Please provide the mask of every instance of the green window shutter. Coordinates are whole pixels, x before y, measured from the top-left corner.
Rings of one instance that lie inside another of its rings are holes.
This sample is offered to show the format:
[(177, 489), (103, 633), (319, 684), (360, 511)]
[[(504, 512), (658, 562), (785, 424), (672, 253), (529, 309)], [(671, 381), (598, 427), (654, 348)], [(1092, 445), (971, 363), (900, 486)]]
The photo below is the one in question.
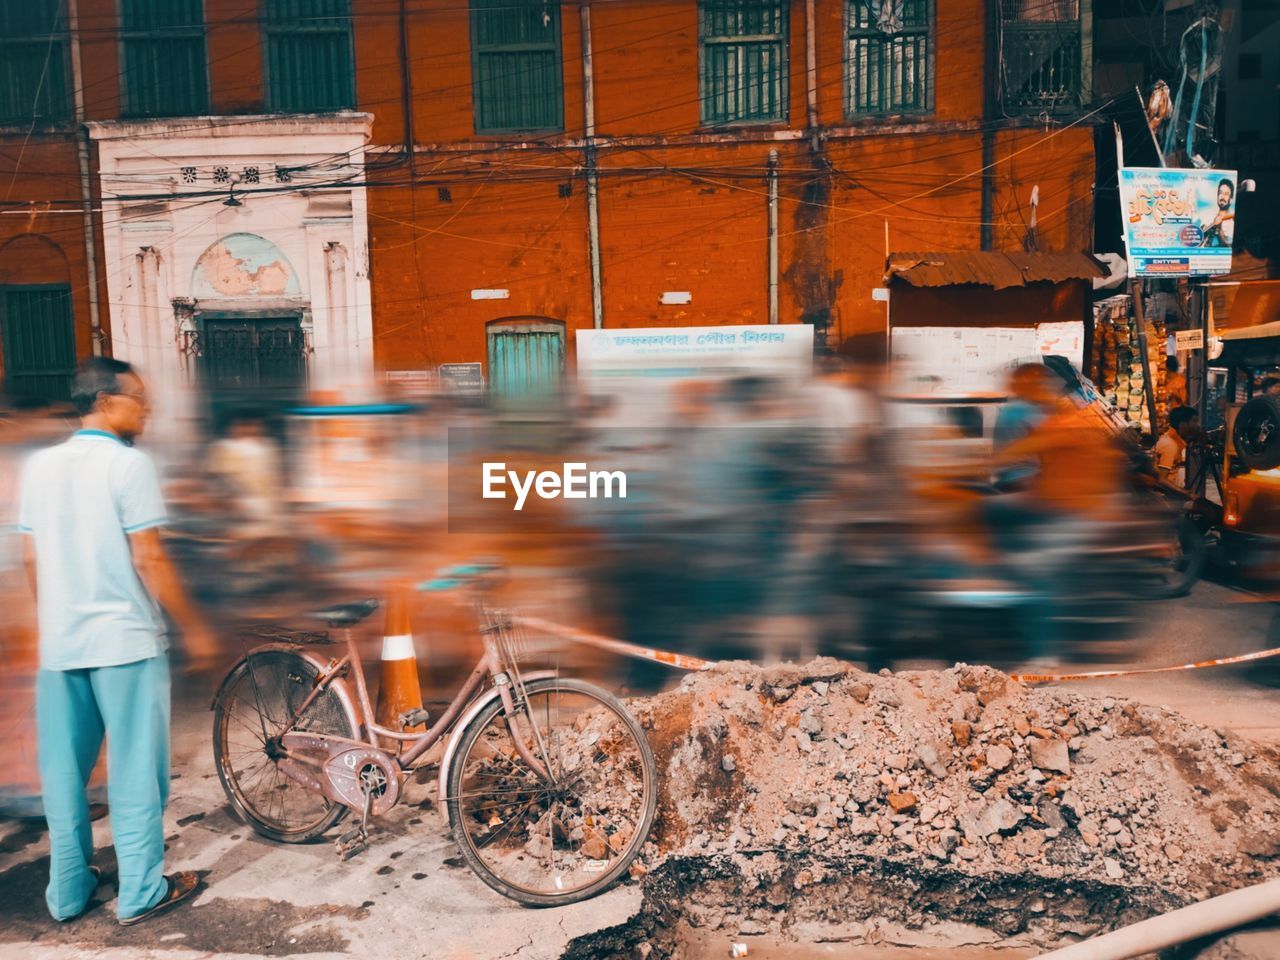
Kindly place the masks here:
[(76, 365), (75, 342), (70, 290), (68, 286), (31, 285), (0, 287), (0, 324), (3, 328), (5, 391), (11, 395), (50, 400), (67, 400), (70, 396), (70, 382)]
[(0, 0), (0, 123), (18, 123), (69, 118), (71, 114), (68, 77), (67, 26), (62, 0)]
[(267, 105), (274, 112), (324, 112), (352, 108), (355, 104), (352, 24), (349, 0), (265, 0), (263, 25), (265, 44)]
[(136, 117), (190, 116), (208, 113), (209, 106), (205, 28), (201, 0), (121, 0), (121, 31), (124, 89), (124, 113)]
[(702, 0), (699, 4), (700, 45), (700, 85), (702, 123), (709, 125), (784, 122), (788, 119), (789, 59), (789, 0)]
[(932, 109), (933, 64), (931, 0), (905, 0), (888, 5), (874, 0), (848, 0), (846, 22), (846, 112), (849, 116), (864, 115), (926, 113)]
[(560, 10), (558, 0), (470, 0), (474, 115), (476, 132), (558, 131), (563, 129), (563, 66), (561, 58)]

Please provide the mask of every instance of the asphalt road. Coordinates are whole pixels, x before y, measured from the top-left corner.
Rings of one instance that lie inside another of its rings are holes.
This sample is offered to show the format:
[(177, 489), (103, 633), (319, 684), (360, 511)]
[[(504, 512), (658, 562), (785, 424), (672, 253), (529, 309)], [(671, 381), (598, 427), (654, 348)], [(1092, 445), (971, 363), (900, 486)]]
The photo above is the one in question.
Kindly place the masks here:
[[(166, 817), (170, 868), (200, 871), (205, 886), (193, 904), (145, 924), (123, 929), (115, 923), (113, 901), (97, 903), (83, 918), (62, 925), (50, 921), (42, 903), (49, 849), (41, 824), (0, 820), (0, 958), (76, 958), (324, 956), (432, 957), (441, 960), (552, 960), (573, 937), (622, 922), (639, 906), (638, 888), (626, 885), (588, 903), (555, 910), (525, 910), (496, 896), (461, 864), (433, 803), (434, 784), (410, 784), (407, 800), (381, 820), (373, 846), (350, 863), (339, 862), (330, 843), (288, 847), (263, 840), (239, 822), (226, 806), (211, 760), (209, 696), (210, 677), (184, 680), (175, 691), (172, 801)], [(1146, 607), (1138, 635), (1111, 650), (1105, 668), (1115, 668), (1117, 657), (1138, 670), (1263, 649), (1274, 607), (1249, 594), (1207, 582), (1187, 597)], [(1280, 742), (1280, 690), (1263, 682), (1265, 675), (1280, 676), (1280, 658), (1274, 663), (1076, 682), (1070, 686), (1094, 694), (1133, 698), (1169, 707), (1208, 725), (1233, 728), (1250, 737)], [(99, 862), (108, 874), (114, 869), (106, 820), (94, 826)], [(113, 894), (108, 884), (97, 894), (105, 900)]]

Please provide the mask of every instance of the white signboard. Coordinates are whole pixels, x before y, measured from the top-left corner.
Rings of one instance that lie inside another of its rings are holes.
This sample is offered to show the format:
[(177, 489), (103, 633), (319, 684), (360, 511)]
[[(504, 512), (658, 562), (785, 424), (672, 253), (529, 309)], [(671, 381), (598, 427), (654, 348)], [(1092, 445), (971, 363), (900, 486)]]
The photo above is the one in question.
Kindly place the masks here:
[(805, 375), (812, 369), (813, 326), (801, 324), (772, 325), (611, 329), (581, 329), (577, 331), (577, 365), (580, 376), (594, 378), (628, 377), (635, 376), (679, 378), (740, 372), (784, 375)]
[(1204, 345), (1203, 329), (1198, 328), (1189, 330), (1180, 330), (1175, 332), (1175, 341), (1177, 350), (1180, 351), (1203, 349)]
[(1038, 352), (1043, 355), (1056, 355), (1063, 356), (1079, 369), (1082, 365), (1084, 349), (1084, 321), (1069, 321), (1037, 324), (1036, 333)]
[(896, 392), (910, 396), (960, 397), (1004, 393), (1011, 369), (1021, 364), (1039, 361), (1042, 356), (1052, 354), (1064, 356), (1079, 367), (1083, 354), (1084, 324), (1080, 321), (1047, 323), (1025, 328), (971, 327), (899, 327), (892, 330), (892, 358)]

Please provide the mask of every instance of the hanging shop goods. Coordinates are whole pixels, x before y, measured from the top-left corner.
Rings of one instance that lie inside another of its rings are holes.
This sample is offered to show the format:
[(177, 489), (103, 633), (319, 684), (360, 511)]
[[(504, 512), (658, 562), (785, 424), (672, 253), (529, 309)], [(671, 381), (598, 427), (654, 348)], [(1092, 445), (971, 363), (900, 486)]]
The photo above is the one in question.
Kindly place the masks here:
[[(1143, 432), (1152, 432), (1146, 401), (1144, 376), (1139, 333), (1136, 319), (1132, 314), (1131, 297), (1124, 294), (1094, 303), (1094, 331), (1091, 362), (1093, 377), (1105, 400), (1132, 424)], [(1158, 428), (1166, 422), (1169, 408), (1166, 387), (1165, 325), (1162, 319), (1147, 322), (1148, 371), (1152, 375)]]

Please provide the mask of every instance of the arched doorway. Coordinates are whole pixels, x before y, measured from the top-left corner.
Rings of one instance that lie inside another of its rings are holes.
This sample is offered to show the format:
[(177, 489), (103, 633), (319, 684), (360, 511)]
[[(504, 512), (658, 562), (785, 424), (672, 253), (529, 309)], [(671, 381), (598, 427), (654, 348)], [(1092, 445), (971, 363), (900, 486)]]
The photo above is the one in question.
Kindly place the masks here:
[(521, 400), (550, 397), (558, 393), (562, 387), (565, 369), (565, 325), (563, 321), (540, 317), (518, 317), (493, 320), (487, 326), (489, 394), (499, 400)]
[(3, 349), (4, 392), (11, 396), (34, 401), (61, 401), (69, 399), (70, 382), (77, 362), (69, 267), (61, 248), (50, 239), (37, 235), (22, 235), (0, 246), (0, 339)]
[(228, 415), (247, 408), (260, 413), (296, 402), (306, 385), (306, 332), (302, 323), (305, 310), (299, 279), (288, 258), (275, 244), (256, 234), (232, 233), (215, 242), (200, 256), (193, 270), (191, 289), (195, 303), (199, 345), (198, 374), (215, 426)]

